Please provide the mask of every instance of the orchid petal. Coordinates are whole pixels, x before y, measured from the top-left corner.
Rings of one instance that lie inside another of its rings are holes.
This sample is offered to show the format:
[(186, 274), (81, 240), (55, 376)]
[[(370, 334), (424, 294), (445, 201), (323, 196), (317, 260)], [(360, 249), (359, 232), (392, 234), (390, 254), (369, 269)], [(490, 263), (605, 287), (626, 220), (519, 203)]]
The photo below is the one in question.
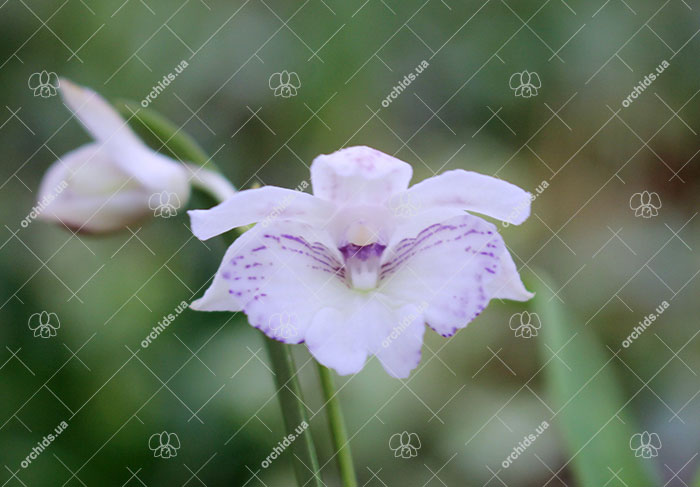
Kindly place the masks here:
[(178, 193), (186, 199), (189, 195), (189, 186), (184, 169), (176, 162), (148, 148), (135, 134), (117, 111), (98, 94), (88, 88), (79, 86), (65, 79), (61, 79), (60, 90), (66, 104), (91, 135), (109, 152), (113, 162), (144, 186), (155, 193), (166, 189)]
[[(212, 284), (202, 298), (191, 304), (192, 309), (207, 311), (245, 311), (252, 326), (260, 329), (272, 338), (292, 343), (301, 343), (314, 314), (323, 307), (343, 302), (348, 291), (344, 281), (340, 255), (335, 248), (330, 248), (323, 242), (328, 240), (328, 235), (300, 222), (282, 221), (273, 224), (266, 228), (259, 226), (243, 234), (229, 247)], [(296, 333), (290, 337), (285, 337), (286, 331), (278, 328), (288, 322), (282, 316), (291, 316)]]
[(201, 240), (205, 240), (235, 228), (259, 222), (264, 226), (269, 225), (278, 219), (292, 220), (319, 226), (324, 225), (333, 214), (334, 209), (332, 205), (306, 193), (298, 191), (272, 186), (266, 186), (262, 188), (241, 191), (233, 195), (222, 203), (208, 210), (193, 210), (188, 212), (191, 218), (192, 228), (193, 233)]
[(218, 201), (223, 201), (233, 196), (237, 192), (228, 179), (216, 170), (211, 170), (196, 164), (186, 164), (186, 168), (190, 172), (189, 177), (193, 186), (200, 188), (215, 197)]
[(389, 313), (376, 303), (371, 302), (350, 311), (347, 315), (336, 308), (323, 308), (316, 314), (306, 334), (306, 343), (310, 351), (316, 360), (323, 365), (334, 370), (340, 375), (346, 375), (359, 372), (363, 367), (368, 355), (368, 350), (365, 333), (368, 326), (377, 325), (380, 317), (390, 317)]
[(94, 143), (85, 145), (65, 155), (48, 168), (41, 183), (38, 194), (38, 202), (45, 202), (39, 218), (46, 220), (55, 220), (73, 229), (97, 233), (117, 230), (142, 218), (149, 213), (148, 200), (151, 193), (133, 180), (115, 164), (103, 146)]
[(409, 164), (382, 152), (365, 146), (359, 146), (342, 149), (328, 155), (321, 155), (315, 158), (311, 167), (311, 176), (314, 195), (325, 200), (331, 201), (340, 205), (359, 205), (363, 204), (372, 205), (380, 204), (393, 194), (406, 189), (412, 175), (412, 169)]
[(60, 89), (63, 99), (66, 104), (89, 133), (99, 142), (114, 141), (114, 144), (135, 145), (142, 145), (141, 141), (128, 126), (126, 122), (109, 103), (97, 93), (89, 88), (77, 85), (62, 77), (60, 84)]
[(503, 263), (504, 244), (494, 225), (472, 215), (463, 215), (426, 228), (414, 238), (406, 238), (393, 247), (387, 250), (380, 277), (382, 281), (379, 290), (389, 297), (406, 302), (427, 304), (424, 314), (426, 323), (443, 336), (450, 336), (473, 320), (486, 306), (492, 297), (490, 285), (499, 273)]
[(395, 309), (378, 296), (369, 296), (354, 293), (339, 307), (325, 307), (317, 313), (306, 333), (306, 343), (313, 356), (322, 364), (335, 370), (338, 374), (343, 375), (359, 372), (363, 367), (367, 357), (372, 354), (376, 355), (389, 375), (399, 378), (406, 378), (420, 361), (420, 352), (425, 328), (420, 309), (413, 305), (407, 305)]
[(493, 177), (458, 169), (446, 172), (440, 175), (425, 180), (411, 187), (404, 195), (408, 200), (416, 202), (419, 212), (438, 207), (465, 210), (483, 214), (510, 223), (519, 224), (526, 220), (530, 213), (530, 194), (515, 185)]
[(486, 285), (486, 289), (492, 299), (498, 298), (519, 301), (526, 301), (534, 297), (534, 293), (529, 292), (523, 284), (512, 257), (504, 244), (501, 248), (501, 252), (498, 255), (500, 263), (495, 275)]
[(407, 378), (411, 371), (417, 367), (421, 359), (421, 351), (425, 329), (425, 324), (423, 316), (423, 311), (420, 305), (408, 304), (396, 310), (391, 321), (382, 324), (376, 330), (381, 336), (380, 348), (373, 350), (383, 367), (390, 376), (397, 378)]

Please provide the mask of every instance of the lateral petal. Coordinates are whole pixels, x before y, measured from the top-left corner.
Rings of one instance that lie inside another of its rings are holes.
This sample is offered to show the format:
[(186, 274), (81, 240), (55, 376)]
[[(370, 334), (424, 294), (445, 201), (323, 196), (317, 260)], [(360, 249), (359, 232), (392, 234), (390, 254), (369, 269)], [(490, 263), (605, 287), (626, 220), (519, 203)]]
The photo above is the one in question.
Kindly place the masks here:
[(530, 213), (531, 194), (512, 184), (494, 177), (488, 176), (473, 172), (457, 169), (424, 180), (408, 189), (402, 197), (414, 202), (418, 213), (437, 207), (459, 209), (482, 214), (513, 224), (519, 224), (526, 220)]
[(502, 258), (505, 246), (494, 225), (472, 215), (463, 215), (427, 227), (414, 238), (406, 238), (386, 251), (386, 256), (381, 268), (379, 290), (387, 296), (410, 303), (425, 303), (424, 317), (427, 324), (443, 336), (450, 336), (473, 320), (487, 305), (494, 296), (490, 287), (508, 261)]
[(85, 128), (109, 153), (112, 160), (144, 186), (153, 192), (166, 190), (176, 192), (186, 201), (189, 195), (189, 185), (186, 172), (177, 162), (150, 149), (141, 141), (129, 127), (127, 123), (107, 101), (91, 89), (77, 85), (65, 79), (60, 80), (60, 91), (66, 104)]
[(244, 311), (251, 325), (260, 329), (270, 337), (289, 343), (302, 343), (313, 316), (322, 308), (328, 306), (339, 307), (347, 298), (349, 291), (343, 279), (344, 275), (337, 250), (330, 248), (323, 243), (328, 238), (325, 233), (305, 224), (287, 221), (273, 223), (267, 229), (260, 226), (246, 232), (229, 247), (211, 285), (202, 298), (192, 303), (192, 309), (207, 311)]
[(192, 210), (188, 212), (191, 218), (192, 231), (199, 239), (205, 240), (235, 228), (259, 222), (264, 226), (274, 225), (277, 220), (291, 220), (321, 227), (327, 223), (335, 211), (335, 206), (306, 193), (294, 190), (272, 186), (266, 186), (261, 188), (241, 191), (236, 193), (220, 204), (210, 209), (204, 210)]

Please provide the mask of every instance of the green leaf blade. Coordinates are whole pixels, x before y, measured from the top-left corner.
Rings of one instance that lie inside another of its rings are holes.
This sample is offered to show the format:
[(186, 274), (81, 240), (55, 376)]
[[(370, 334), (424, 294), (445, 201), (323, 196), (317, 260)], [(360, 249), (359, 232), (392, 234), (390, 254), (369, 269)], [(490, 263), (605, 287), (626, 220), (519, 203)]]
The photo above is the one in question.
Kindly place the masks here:
[(654, 487), (659, 485), (653, 470), (653, 459), (637, 458), (629, 443), (632, 435), (638, 432), (629, 416), (627, 407), (634, 397), (625, 397), (615, 378), (615, 364), (618, 359), (614, 352), (599, 342), (592, 329), (575, 319), (559, 301), (549, 299), (550, 294), (544, 285), (535, 288), (534, 310), (539, 316), (542, 324), (538, 340), (539, 350), (545, 364), (545, 375), (548, 389), (555, 413), (551, 421), (562, 434), (567, 448), (566, 464), (573, 472), (579, 486), (584, 487), (618, 486)]

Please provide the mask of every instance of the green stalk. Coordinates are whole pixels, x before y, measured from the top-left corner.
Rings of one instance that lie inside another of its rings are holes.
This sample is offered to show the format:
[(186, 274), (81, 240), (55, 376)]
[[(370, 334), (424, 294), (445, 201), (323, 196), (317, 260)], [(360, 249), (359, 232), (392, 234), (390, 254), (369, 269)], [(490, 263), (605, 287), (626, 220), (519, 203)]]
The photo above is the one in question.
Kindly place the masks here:
[[(296, 438), (292, 444), (293, 462), (295, 474), (300, 487), (320, 487), (324, 485), (321, 479), (319, 465), (312, 436), (308, 424), (308, 418), (306, 409), (301, 400), (302, 394), (295, 366), (289, 345), (264, 337), (265, 344), (271, 361), (277, 387), (286, 433)], [(303, 429), (300, 435), (294, 429)]]
[(217, 169), (207, 154), (191, 136), (155, 110), (142, 108), (138, 103), (129, 101), (119, 101), (114, 106), (128, 122), (130, 126), (139, 136), (145, 142), (155, 150), (178, 160), (191, 162), (200, 166), (206, 165), (213, 170)]
[[(290, 447), (296, 479), (300, 487), (323, 487), (316, 451), (308, 424), (308, 416), (303, 402), (301, 389), (290, 346), (262, 336), (270, 358), (275, 382), (278, 390), (277, 394), (282, 412), (285, 435), (294, 435), (295, 439)], [(189, 161), (199, 165), (206, 165), (211, 169), (216, 169), (208, 156), (191, 137), (167, 119), (155, 111), (144, 109), (133, 103), (123, 102), (116, 107), (130, 123), (133, 129), (155, 150), (184, 161)], [(233, 231), (222, 236), (229, 246), (236, 237)], [(217, 195), (207, 192), (205, 188), (199, 188), (204, 190), (208, 197), (216, 204), (221, 202)], [(295, 430), (300, 427), (305, 428), (298, 435)]]
[(326, 410), (334, 447), (343, 487), (357, 487), (358, 483), (356, 477), (347, 432), (340, 404), (336, 390), (333, 377), (331, 370), (318, 363), (318, 369), (325, 401), (326, 401)]
[[(324, 487), (320, 473), (319, 462), (309, 426), (309, 420), (303, 398), (301, 387), (299, 383), (297, 370), (293, 358), (290, 346), (267, 337), (261, 333), (270, 360), (276, 386), (278, 399), (282, 413), (285, 435), (292, 435), (296, 438), (291, 444), (292, 462), (296, 478), (299, 487)], [(223, 236), (228, 246), (234, 241), (233, 231)], [(302, 433), (295, 432), (298, 427)]]

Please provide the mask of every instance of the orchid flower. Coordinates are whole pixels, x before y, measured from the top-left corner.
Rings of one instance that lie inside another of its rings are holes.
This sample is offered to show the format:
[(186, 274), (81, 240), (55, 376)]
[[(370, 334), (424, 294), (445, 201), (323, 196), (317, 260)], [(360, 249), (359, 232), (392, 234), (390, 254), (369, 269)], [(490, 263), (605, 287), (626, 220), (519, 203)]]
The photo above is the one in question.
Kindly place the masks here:
[(390, 375), (399, 378), (407, 377), (420, 361), (425, 324), (446, 338), (467, 325), (496, 297), (524, 301), (534, 296), (523, 286), (514, 263), (495, 225), (469, 213), (474, 212), (518, 225), (529, 216), (530, 194), (506, 181), (472, 172), (455, 169), (408, 187), (413, 168), (407, 163), (369, 147), (353, 147), (317, 157), (310, 168), (313, 195), (273, 186), (241, 191), (212, 209), (190, 211), (193, 234), (203, 240), (239, 227), (261, 222), (236, 240), (228, 249), (209, 289), (190, 306), (201, 311), (244, 311), (250, 323), (270, 337), (286, 343), (305, 343), (317, 361), (343, 375), (360, 372), (369, 356), (375, 355)]
[(187, 169), (177, 162), (150, 149), (128, 126), (126, 121), (99, 95), (90, 89), (81, 87), (62, 78), (60, 85), (60, 92), (65, 103), (95, 140), (66, 154), (50, 166), (43, 178), (39, 191), (38, 199), (44, 206), (39, 216), (44, 219), (59, 222), (70, 228), (91, 233), (99, 233), (117, 230), (144, 217), (153, 211), (149, 206), (149, 200), (155, 194), (175, 195), (183, 204), (188, 200), (190, 192)]

